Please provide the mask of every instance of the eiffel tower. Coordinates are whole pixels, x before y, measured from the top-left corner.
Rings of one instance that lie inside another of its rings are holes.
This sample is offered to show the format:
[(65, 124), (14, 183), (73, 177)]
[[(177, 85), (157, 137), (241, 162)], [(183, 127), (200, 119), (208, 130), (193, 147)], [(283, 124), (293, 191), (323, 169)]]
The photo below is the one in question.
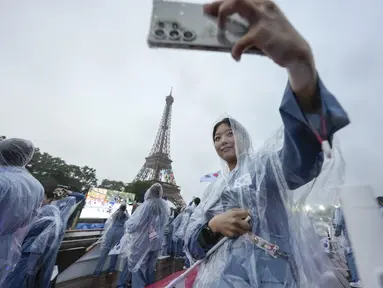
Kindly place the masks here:
[(139, 172), (134, 179), (133, 182), (142, 181), (146, 181), (157, 182), (162, 184), (165, 196), (177, 207), (181, 207), (186, 206), (185, 202), (180, 193), (180, 187), (176, 185), (174, 174), (172, 168), (170, 156), (170, 137), (171, 119), (172, 105), (174, 101), (171, 90), (169, 95), (166, 98), (166, 103), (154, 143), (148, 157), (145, 158), (145, 162)]

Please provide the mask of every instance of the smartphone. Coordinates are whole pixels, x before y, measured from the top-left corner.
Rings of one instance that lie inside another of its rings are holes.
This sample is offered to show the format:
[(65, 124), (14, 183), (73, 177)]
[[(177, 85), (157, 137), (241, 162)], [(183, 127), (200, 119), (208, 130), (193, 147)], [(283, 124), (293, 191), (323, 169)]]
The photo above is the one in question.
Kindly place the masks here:
[[(248, 23), (236, 13), (228, 18), (224, 29), (219, 29), (217, 19), (203, 13), (203, 4), (181, 2), (161, 1), (154, 1), (153, 6), (150, 29), (147, 41), (150, 48), (165, 48), (184, 49), (225, 52), (230, 52), (234, 43), (248, 32)], [(250, 48), (245, 53), (251, 54), (264, 55), (261, 51), (255, 48)]]

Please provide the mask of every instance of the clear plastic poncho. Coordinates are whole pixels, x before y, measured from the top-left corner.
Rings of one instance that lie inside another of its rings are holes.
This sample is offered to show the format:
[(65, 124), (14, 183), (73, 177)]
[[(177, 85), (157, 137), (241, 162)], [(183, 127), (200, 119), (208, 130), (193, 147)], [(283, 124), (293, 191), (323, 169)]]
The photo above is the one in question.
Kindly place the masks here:
[(67, 196), (67, 197), (60, 199), (51, 203), (53, 205), (54, 205), (59, 208), (60, 212), (61, 218), (65, 227), (67, 226), (67, 223), (70, 216), (73, 211), (73, 208), (76, 204), (76, 198), (71, 196)]
[[(234, 135), (237, 166), (230, 172), (227, 165), (222, 159), (222, 172), (215, 182), (209, 185), (190, 219), (186, 230), (185, 247), (188, 258), (193, 262), (197, 260), (195, 251), (190, 251), (200, 228), (215, 216), (233, 208), (243, 208), (249, 211), (251, 231), (237, 238), (230, 238), (202, 263), (194, 287), (222, 288), (229, 287), (281, 287), (298, 288), (335, 287), (336, 279), (332, 272), (333, 268), (319, 241), (311, 221), (305, 210), (308, 199), (314, 200), (323, 205), (332, 204), (336, 198), (331, 187), (343, 181), (343, 160), (333, 142), (333, 158), (325, 163), (320, 176), (316, 178), (308, 176), (311, 182), (302, 179), (302, 175), (309, 174), (310, 170), (298, 174), (289, 169), (289, 165), (283, 165), (283, 158), (284, 138), (284, 130), (280, 129), (273, 138), (266, 142), (265, 146), (255, 154), (250, 136), (244, 127), (234, 119), (230, 118), (230, 125)], [(271, 254), (275, 247), (269, 246), (259, 247), (259, 236), (270, 244), (277, 246), (282, 255), (275, 258)], [(301, 188), (294, 190), (288, 189), (292, 182)], [(323, 162), (319, 160), (318, 169), (322, 166)], [(320, 195), (316, 199), (313, 195)]]
[(127, 258), (128, 266), (130, 272), (136, 272), (139, 270), (146, 271), (149, 257), (149, 254), (156, 253), (158, 257), (161, 251), (164, 234), (164, 230), (169, 218), (168, 210), (168, 204), (161, 198), (163, 194), (163, 190), (161, 184), (155, 183), (145, 192), (145, 200), (130, 217), (126, 224), (126, 233), (128, 233), (126, 246), (121, 249), (121, 254), (123, 258)]
[(174, 232), (173, 230), (174, 236), (175, 241), (180, 240), (184, 240), (185, 235), (186, 231), (189, 221), (190, 217), (192, 214), (194, 210), (194, 207), (190, 206), (187, 206), (180, 216), (180, 222), (176, 230)]
[(5, 277), (15, 266), (20, 256), (21, 244), (29, 228), (28, 225), (37, 214), (37, 210), (41, 206), (44, 195), (44, 191), (42, 185), (27, 171), (25, 167), (33, 157), (34, 151), (33, 144), (29, 141), (21, 139), (7, 139), (0, 141), (0, 286)]
[(103, 234), (99, 242), (101, 242), (101, 249), (105, 247), (111, 248), (113, 247), (121, 241), (119, 240), (123, 237), (125, 229), (124, 228), (126, 222), (129, 218), (128, 212), (124, 212), (118, 209), (106, 220), (108, 221), (105, 222)]
[(45, 288), (49, 287), (52, 273), (58, 250), (60, 246), (61, 238), (64, 232), (64, 227), (61, 217), (62, 217), (59, 209), (54, 205), (45, 205), (40, 210), (22, 244), (21, 257), (13, 271), (8, 276), (4, 282), (3, 288), (21, 287), (28, 288), (38, 287)]
[(172, 235), (172, 241), (177, 242), (178, 238), (177, 240), (176, 234), (175, 232), (177, 231), (179, 226), (180, 226), (182, 220), (183, 214), (183, 212), (181, 212), (181, 213), (177, 215), (175, 219), (174, 219), (170, 225), (171, 225)]

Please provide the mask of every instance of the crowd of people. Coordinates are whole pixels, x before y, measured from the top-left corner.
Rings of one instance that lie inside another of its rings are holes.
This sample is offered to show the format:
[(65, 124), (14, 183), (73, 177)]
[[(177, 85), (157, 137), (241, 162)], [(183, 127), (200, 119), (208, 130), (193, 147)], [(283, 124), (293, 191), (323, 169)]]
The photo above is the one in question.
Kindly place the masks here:
[[(66, 230), (71, 226), (71, 216), (79, 203), (85, 201), (83, 194), (71, 191), (64, 187), (58, 185), (53, 178), (46, 178), (40, 182), (31, 175), (26, 168), (34, 153), (34, 146), (30, 141), (19, 139), (0, 140), (0, 217), (1, 221), (0, 230), (0, 287), (50, 287), (53, 270), (56, 263), (56, 258)], [(199, 203), (199, 198), (195, 198), (190, 205), (179, 213), (175, 210), (171, 211), (167, 203), (163, 198), (163, 190), (161, 185), (156, 183), (146, 191), (144, 203), (136, 207), (130, 217), (125, 203), (121, 204), (106, 223), (100, 243), (101, 249), (99, 260), (94, 272), (94, 276), (100, 276), (111, 249), (117, 244), (121, 244), (121, 252), (119, 256), (123, 259), (123, 268), (120, 274), (119, 287), (125, 287), (126, 283), (131, 281), (134, 287), (143, 287), (155, 281), (155, 267), (158, 256), (170, 254), (185, 258), (183, 251), (183, 241), (190, 216), (194, 209)], [(118, 254), (111, 256), (108, 272), (112, 272), (116, 270)], [(185, 260), (185, 266), (190, 265)]]
[(115, 246), (119, 246), (120, 253), (111, 255), (107, 274), (112, 273), (116, 271), (116, 264), (119, 256), (121, 259), (121, 272), (118, 280), (117, 287), (126, 287), (130, 281), (133, 287), (144, 287), (155, 282), (155, 272), (157, 260), (159, 256), (171, 256), (185, 259), (185, 268), (190, 266), (190, 264), (184, 253), (184, 239), (188, 223), (191, 215), (200, 202), (200, 198), (195, 198), (190, 202), (189, 206), (177, 211), (176, 209), (170, 209), (167, 203), (163, 198), (163, 190), (161, 184), (157, 183), (148, 188), (144, 198), (145, 200), (130, 216), (126, 210), (126, 205), (122, 204), (119, 208), (106, 222), (101, 242), (101, 253), (93, 275), (99, 277), (106, 262), (108, 256), (110, 252)]
[[(222, 268), (228, 269), (221, 279), (233, 283), (245, 278), (236, 279), (228, 273), (246, 273), (248, 267), (242, 264), (247, 262), (242, 253), (246, 252), (247, 257), (257, 257), (258, 251), (253, 251), (246, 236), (250, 232), (265, 237), (266, 229), (253, 231), (250, 223), (262, 223), (261, 219), (253, 214), (247, 195), (250, 191), (241, 191), (238, 186), (232, 190), (226, 190), (228, 185), (219, 178), (211, 183), (202, 200), (194, 197), (187, 207), (180, 209), (171, 209), (163, 197), (163, 189), (160, 183), (153, 184), (145, 194), (144, 201), (129, 215), (126, 204), (122, 203), (106, 222), (103, 235), (100, 241), (100, 256), (93, 275), (99, 277), (107, 260), (110, 250), (119, 244), (121, 253), (111, 255), (107, 273), (115, 272), (118, 258), (121, 257), (121, 267), (117, 287), (127, 287), (129, 282), (135, 288), (142, 288), (155, 282), (156, 264), (159, 256), (168, 256), (184, 259), (184, 269), (190, 267), (190, 263), (202, 258), (215, 244), (225, 236), (230, 238), (230, 247), (221, 248), (226, 255), (220, 255), (220, 251), (206, 263), (201, 266), (196, 283), (202, 281), (201, 287), (207, 287), (205, 274), (212, 270), (207, 267), (216, 261), (214, 271), (222, 273)], [(58, 186), (54, 180), (48, 178), (40, 184), (25, 168), (33, 155), (34, 148), (31, 142), (20, 139), (8, 139), (0, 141), (0, 181), (1, 187), (0, 210), (2, 222), (0, 229), (1, 252), (0, 273), (1, 287), (50, 287), (51, 276), (58, 252), (65, 230), (69, 227), (68, 220), (78, 203), (84, 199), (84, 195)], [(214, 125), (213, 138), (218, 153), (228, 164), (240, 158), (245, 162), (250, 148), (250, 139), (244, 127), (233, 119), (226, 118)], [(344, 235), (344, 252), (351, 275), (351, 287), (362, 287), (357, 270), (342, 210), (339, 206), (334, 215), (335, 238)], [(263, 265), (270, 265), (268, 279), (275, 279), (282, 270), (268, 261), (279, 258), (263, 259)], [(289, 247), (279, 241), (284, 238), (280, 236), (271, 240), (271, 232), (269, 239), (288, 252)], [(230, 183), (235, 183), (245, 166), (236, 166), (236, 170)], [(299, 281), (298, 271), (291, 271), (291, 280)], [(220, 140), (234, 151), (221, 149)], [(231, 261), (240, 261), (241, 266), (230, 266)], [(316, 261), (326, 261), (317, 255), (321, 252), (317, 251)], [(223, 193), (216, 195), (214, 189), (222, 189)], [(241, 142), (233, 143), (235, 137), (241, 138)], [(240, 246), (235, 245), (242, 237), (244, 238)], [(245, 211), (239, 204), (250, 207)], [(244, 221), (251, 214), (251, 222)], [(223, 263), (222, 259), (231, 260)], [(256, 281), (247, 277), (248, 281)]]
[(58, 252), (72, 214), (76, 208), (76, 204), (81, 202), (84, 198), (83, 194), (70, 191), (62, 187), (58, 187), (52, 179), (48, 177), (42, 184), (30, 174), (25, 167), (33, 157), (34, 147), (31, 142), (21, 139), (6, 139), (0, 141), (0, 254), (0, 287), (49, 287)]

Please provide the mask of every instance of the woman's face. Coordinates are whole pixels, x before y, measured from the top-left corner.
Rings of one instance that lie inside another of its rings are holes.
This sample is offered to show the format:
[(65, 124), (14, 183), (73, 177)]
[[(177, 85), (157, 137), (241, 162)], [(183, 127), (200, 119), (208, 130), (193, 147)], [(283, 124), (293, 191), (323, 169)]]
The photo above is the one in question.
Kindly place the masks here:
[(218, 155), (224, 160), (228, 163), (233, 163), (237, 160), (236, 159), (235, 140), (233, 131), (230, 126), (226, 125), (228, 124), (223, 123), (217, 127), (214, 137), (214, 144)]

